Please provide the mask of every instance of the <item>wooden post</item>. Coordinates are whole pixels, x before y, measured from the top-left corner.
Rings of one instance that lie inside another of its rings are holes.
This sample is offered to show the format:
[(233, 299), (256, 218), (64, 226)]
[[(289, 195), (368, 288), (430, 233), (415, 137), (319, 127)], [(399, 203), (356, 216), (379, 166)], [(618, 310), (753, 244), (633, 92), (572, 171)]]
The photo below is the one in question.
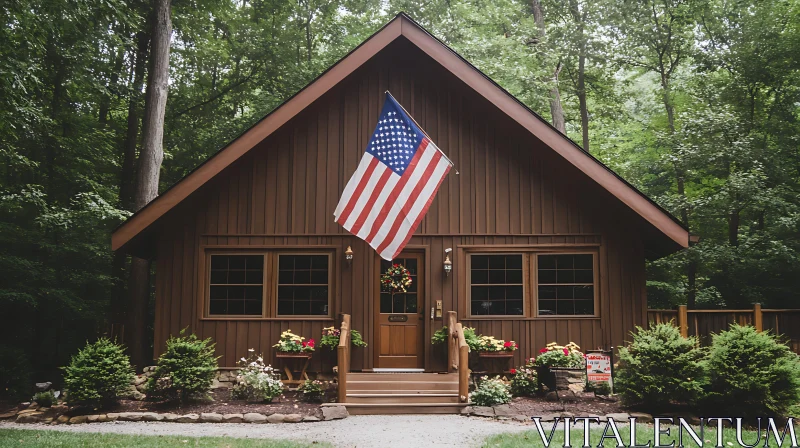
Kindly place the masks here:
[(338, 372), (338, 403), (346, 403), (347, 387), (347, 374), (350, 368), (349, 350), (350, 344), (350, 315), (344, 314), (342, 319), (342, 323), (340, 329), (340, 340), (337, 348)]
[(469, 386), (468, 381), (469, 369), (468, 365), (469, 359), (469, 348), (465, 340), (461, 323), (454, 324), (458, 335), (458, 345), (459, 355), (458, 364), (459, 386), (459, 398), (460, 402), (468, 402), (469, 398)]
[(763, 332), (763, 320), (762, 307), (760, 303), (754, 304), (753, 317), (753, 324), (757, 332)]
[(680, 334), (684, 337), (688, 337), (688, 314), (686, 305), (678, 305), (678, 325), (680, 330)]
[(456, 330), (457, 314), (455, 311), (447, 311), (447, 322), (448, 336), (447, 340), (448, 358), (448, 366), (447, 364), (448, 373), (453, 373), (459, 369), (459, 360), (458, 338)]

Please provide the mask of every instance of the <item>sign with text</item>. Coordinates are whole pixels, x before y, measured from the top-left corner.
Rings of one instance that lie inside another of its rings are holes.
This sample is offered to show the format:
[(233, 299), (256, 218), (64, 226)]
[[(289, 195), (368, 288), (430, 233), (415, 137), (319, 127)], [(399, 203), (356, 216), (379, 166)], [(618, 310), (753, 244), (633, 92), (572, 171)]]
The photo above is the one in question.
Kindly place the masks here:
[(586, 360), (587, 378), (588, 382), (607, 382), (610, 386), (612, 381), (611, 368), (611, 355), (603, 352), (588, 352), (586, 355)]

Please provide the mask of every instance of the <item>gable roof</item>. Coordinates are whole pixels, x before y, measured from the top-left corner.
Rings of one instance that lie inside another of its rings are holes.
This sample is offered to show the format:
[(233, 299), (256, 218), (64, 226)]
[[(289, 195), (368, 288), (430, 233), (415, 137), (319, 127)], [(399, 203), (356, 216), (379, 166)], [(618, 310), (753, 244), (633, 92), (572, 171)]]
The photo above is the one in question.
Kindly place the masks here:
[(430, 34), (403, 12), (396, 17), (309, 84), (223, 148), (170, 188), (117, 227), (112, 235), (112, 250), (125, 250), (136, 237), (148, 231), (163, 216), (227, 167), (233, 163), (373, 57), (391, 43), (402, 36), (536, 137), (618, 199), (679, 247), (689, 247), (689, 232), (677, 219), (559, 131), (442, 42)]

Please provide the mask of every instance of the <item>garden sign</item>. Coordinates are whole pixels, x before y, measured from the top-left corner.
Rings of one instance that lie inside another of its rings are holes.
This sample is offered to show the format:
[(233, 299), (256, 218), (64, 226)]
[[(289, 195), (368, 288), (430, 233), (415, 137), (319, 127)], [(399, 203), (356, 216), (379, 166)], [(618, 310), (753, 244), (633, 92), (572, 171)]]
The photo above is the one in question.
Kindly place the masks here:
[(612, 387), (611, 352), (595, 351), (593, 352), (587, 352), (586, 357), (587, 381), (590, 382), (606, 382)]

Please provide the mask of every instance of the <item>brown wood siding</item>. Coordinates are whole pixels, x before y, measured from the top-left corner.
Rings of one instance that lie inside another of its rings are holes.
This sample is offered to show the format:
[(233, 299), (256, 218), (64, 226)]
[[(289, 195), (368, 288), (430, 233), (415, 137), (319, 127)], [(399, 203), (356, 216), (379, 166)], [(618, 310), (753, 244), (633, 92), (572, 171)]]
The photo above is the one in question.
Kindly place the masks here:
[[(332, 319), (270, 320), (213, 320), (203, 318), (204, 273), (200, 270), (205, 248), (236, 248), (325, 246), (335, 248), (334, 267), (333, 313), (351, 313), (353, 328), (361, 331), (371, 346), (353, 350), (352, 369), (372, 368), (375, 263), (379, 262), (374, 250), (333, 222), (333, 213), (345, 184), (356, 168), (377, 119), (387, 88), (391, 91), (456, 165), (460, 175), (451, 170), (409, 246), (426, 250), (426, 330), (426, 366), (432, 370), (445, 369), (445, 357), (432, 350), (427, 340), (443, 323), (427, 319), (436, 300), (443, 300), (443, 311), (456, 310), (467, 325), (476, 327), (478, 332), (517, 341), (522, 347), (514, 356), (517, 365), (549, 342), (575, 342), (585, 349), (621, 345), (634, 326), (646, 323), (646, 305), (643, 240), (634, 221), (641, 219), (499, 111), (406, 42), (398, 41), (324, 96), (173, 210), (161, 227), (157, 250), (155, 352), (161, 353), (165, 339), (185, 328), (216, 341), (221, 365), (229, 367), (251, 347), (272, 357), (271, 347), (286, 328), (308, 338), (319, 339), (323, 327), (336, 324)], [(540, 318), (466, 319), (467, 274), (463, 262), (456, 256), (453, 274), (446, 278), (441, 270), (446, 248), (459, 249), (476, 245), (540, 247), (561, 250), (590, 247), (598, 253), (599, 318)], [(318, 353), (312, 360), (312, 370), (329, 369), (334, 355)], [(351, 245), (356, 254), (352, 265), (345, 264), (343, 253)]]

